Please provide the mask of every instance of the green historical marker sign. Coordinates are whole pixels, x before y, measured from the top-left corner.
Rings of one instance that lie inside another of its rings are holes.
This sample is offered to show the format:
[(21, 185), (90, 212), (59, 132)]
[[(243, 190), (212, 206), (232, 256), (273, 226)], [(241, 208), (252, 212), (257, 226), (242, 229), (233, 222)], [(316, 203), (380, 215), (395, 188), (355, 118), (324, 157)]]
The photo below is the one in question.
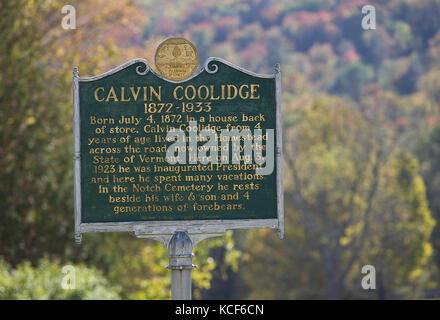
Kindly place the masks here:
[(162, 75), (153, 71), (145, 59), (135, 59), (101, 75), (89, 78), (79, 78), (77, 69), (74, 70), (73, 85), (74, 107), (75, 232), (79, 241), (81, 233), (100, 231), (131, 231), (145, 235), (172, 234), (177, 231), (192, 233), (217, 232), (237, 228), (275, 228), (283, 235), (283, 193), (282, 184), (280, 74), (278, 67), (272, 75), (257, 74), (243, 69), (219, 58), (209, 58), (203, 67), (190, 77), (179, 81), (167, 80), (185, 76), (185, 66), (194, 68), (194, 60), (177, 65), (167, 61), (167, 49), (175, 56), (194, 55), (185, 44), (171, 43), (169, 48), (162, 45), (159, 55)]

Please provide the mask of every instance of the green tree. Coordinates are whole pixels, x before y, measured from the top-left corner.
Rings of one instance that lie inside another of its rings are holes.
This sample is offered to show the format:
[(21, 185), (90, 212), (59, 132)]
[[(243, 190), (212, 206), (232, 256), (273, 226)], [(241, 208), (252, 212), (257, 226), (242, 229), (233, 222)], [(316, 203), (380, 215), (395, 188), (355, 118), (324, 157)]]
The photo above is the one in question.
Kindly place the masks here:
[[(339, 299), (346, 297), (361, 297), (365, 295), (360, 289), (361, 267), (365, 264), (376, 264), (378, 274), (385, 275), (380, 284), (385, 288), (380, 297), (412, 297), (420, 293), (426, 276), (431, 249), (429, 239), (434, 223), (427, 206), (424, 184), (417, 171), (417, 164), (413, 157), (395, 148), (392, 140), (369, 121), (350, 103), (339, 98), (325, 97), (314, 101), (284, 120), (285, 193), (286, 221), (286, 241), (277, 241), (267, 232), (251, 232), (247, 244), (248, 258), (246, 278), (252, 289), (252, 297), (275, 298), (317, 298)], [(378, 297), (369, 293), (370, 298)]]
[[(71, 69), (79, 60), (84, 59), (83, 72), (95, 73), (100, 59), (112, 64), (113, 47), (107, 42), (95, 40), (93, 44), (88, 43), (93, 37), (102, 32), (103, 26), (95, 21), (113, 15), (115, 20), (130, 11), (130, 3), (121, 11), (114, 0), (106, 4), (107, 11), (87, 19), (77, 19), (77, 30), (64, 30), (61, 26), (61, 9), (64, 3), (44, 0), (30, 1), (0, 1), (0, 8), (3, 18), (0, 22), (0, 134), (0, 203), (4, 211), (0, 218), (0, 251), (6, 261), (14, 265), (25, 259), (35, 263), (43, 256), (74, 259), (78, 252), (72, 242), (73, 222), (72, 129), (71, 94)], [(87, 1), (77, 8), (79, 12), (100, 4)], [(82, 49), (87, 46), (89, 51)]]
[[(427, 194), (429, 201), (429, 206), (434, 218), (438, 221), (440, 221), (440, 200), (439, 196), (440, 188), (440, 127), (436, 126), (432, 131), (429, 137), (430, 138), (417, 149), (420, 156), (422, 174), (425, 179), (427, 188)], [(440, 225), (438, 222), (432, 234), (432, 242), (434, 249), (435, 262), (437, 266), (438, 270), (440, 270)], [(436, 283), (440, 286), (440, 273), (437, 273)]]
[[(48, 90), (48, 83), (52, 82), (41, 64), (41, 55), (46, 24), (37, 18), (43, 17), (51, 5), (45, 1), (30, 2), (26, 1), (1, 1), (2, 18), (0, 24), (0, 36), (2, 40), (0, 47), (0, 140), (0, 167), (0, 202), (4, 211), (0, 218), (0, 251), (8, 262), (15, 264), (26, 258), (34, 262), (49, 250), (54, 254), (64, 254), (65, 245), (71, 224), (66, 215), (72, 210), (69, 174), (66, 164), (70, 162), (71, 154), (68, 147), (70, 141), (66, 128), (67, 117), (61, 111), (59, 87), (55, 86), (52, 90)], [(37, 26), (41, 21), (43, 26)]]
[[(74, 300), (81, 299), (98, 299), (102, 300), (113, 299), (119, 299), (119, 288), (114, 286), (103, 276), (101, 272), (93, 268), (88, 268), (82, 265), (68, 265), (69, 269), (65, 268), (57, 263), (52, 262), (47, 259), (40, 260), (37, 267), (32, 267), (29, 262), (22, 262), (12, 269), (4, 260), (0, 260), (0, 299), (17, 299), (21, 300), (36, 299), (42, 300), (55, 299), (59, 300), (64, 299)], [(70, 277), (65, 281), (70, 287), (63, 287), (63, 277)]]

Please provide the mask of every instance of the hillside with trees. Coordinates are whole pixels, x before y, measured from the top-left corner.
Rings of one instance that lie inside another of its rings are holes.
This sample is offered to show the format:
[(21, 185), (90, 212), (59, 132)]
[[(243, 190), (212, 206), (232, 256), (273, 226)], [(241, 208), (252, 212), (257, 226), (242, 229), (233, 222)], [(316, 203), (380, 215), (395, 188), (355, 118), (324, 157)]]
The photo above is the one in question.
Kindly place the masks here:
[[(286, 237), (280, 241), (273, 230), (260, 230), (229, 232), (223, 237), (203, 242), (196, 247), (197, 270), (193, 274), (194, 298), (319, 299), (355, 299), (440, 298), (440, 76), (440, 0), (434, 0), (361, 0), (235, 1), (193, 0), (176, 2), (171, 0), (77, 1), (0, 1), (0, 180), (0, 270), (0, 298), (39, 297), (45, 299), (67, 297), (55, 288), (57, 280), (38, 288), (23, 284), (21, 293), (13, 284), (45, 267), (48, 278), (56, 277), (62, 264), (77, 264), (85, 278), (94, 278), (95, 288), (84, 285), (75, 298), (99, 297), (113, 299), (165, 299), (170, 297), (170, 276), (166, 248), (152, 241), (135, 239), (129, 234), (87, 234), (81, 247), (73, 243), (73, 202), (71, 80), (73, 66), (79, 66), (80, 76), (98, 75), (133, 58), (142, 57), (154, 64), (154, 52), (160, 42), (169, 36), (183, 36), (196, 45), (201, 66), (208, 57), (217, 56), (250, 70), (261, 73), (273, 73), (275, 64), (280, 62), (282, 75), (283, 142)], [(366, 291), (361, 288), (361, 267), (372, 264), (377, 269), (377, 290)], [(61, 29), (61, 9), (66, 3), (76, 6), (77, 30)], [(376, 29), (364, 30), (361, 26), (363, 6), (369, 4), (376, 8)]]

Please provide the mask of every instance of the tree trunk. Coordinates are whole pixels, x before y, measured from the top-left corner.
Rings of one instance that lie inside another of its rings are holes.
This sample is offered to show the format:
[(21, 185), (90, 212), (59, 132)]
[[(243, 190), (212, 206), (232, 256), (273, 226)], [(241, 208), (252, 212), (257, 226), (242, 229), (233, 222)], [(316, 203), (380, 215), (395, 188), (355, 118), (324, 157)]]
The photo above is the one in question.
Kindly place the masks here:
[(327, 273), (327, 279), (326, 298), (329, 300), (339, 300), (340, 298), (340, 285), (336, 279), (336, 275), (332, 271), (331, 273)]
[(337, 278), (336, 268), (335, 257), (331, 249), (326, 249), (324, 253), (324, 264), (326, 275), (326, 298), (329, 300), (336, 300), (340, 299), (340, 284)]

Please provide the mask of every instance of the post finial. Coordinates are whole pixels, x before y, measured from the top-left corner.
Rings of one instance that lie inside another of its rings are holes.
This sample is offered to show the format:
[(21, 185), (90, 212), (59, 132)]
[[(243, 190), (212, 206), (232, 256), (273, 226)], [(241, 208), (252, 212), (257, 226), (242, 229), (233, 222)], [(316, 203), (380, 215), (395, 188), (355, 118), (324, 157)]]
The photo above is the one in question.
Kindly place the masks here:
[(176, 232), (171, 238), (168, 247), (169, 256), (170, 260), (169, 269), (191, 269), (195, 267), (192, 263), (192, 259), (193, 255), (192, 251), (193, 249), (193, 244), (189, 236), (184, 232)]

